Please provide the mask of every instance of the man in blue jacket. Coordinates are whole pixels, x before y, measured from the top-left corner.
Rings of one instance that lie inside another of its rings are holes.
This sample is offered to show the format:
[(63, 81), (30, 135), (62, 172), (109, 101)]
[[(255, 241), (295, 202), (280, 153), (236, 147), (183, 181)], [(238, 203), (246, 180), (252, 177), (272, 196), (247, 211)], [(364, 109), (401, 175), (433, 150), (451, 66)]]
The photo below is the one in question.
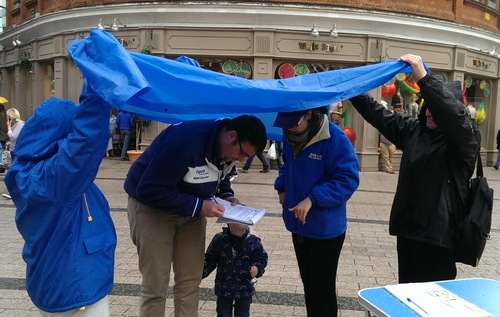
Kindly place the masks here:
[(139, 258), (139, 267), (142, 277), (140, 317), (164, 317), (166, 296), (172, 265), (175, 276), (174, 295), (175, 317), (196, 317), (198, 312), (199, 285), (201, 281), (204, 262), (206, 222), (206, 217), (219, 217), (223, 215), (224, 207), (212, 200), (215, 195), (234, 204), (240, 203), (233, 195), (228, 175), (237, 161), (243, 162), (248, 157), (263, 150), (267, 141), (265, 126), (258, 118), (246, 114), (232, 119), (187, 121), (170, 126), (159, 134), (151, 144), (132, 165), (125, 181), (124, 188), (129, 195), (128, 212), (132, 241), (136, 245)]
[(122, 145), (122, 149), (120, 159), (122, 161), (126, 159), (128, 148), (130, 141), (130, 136), (132, 128), (132, 114), (128, 112), (123, 111), (119, 111), (119, 112), (116, 119), (116, 125), (118, 126), (122, 140), (123, 144)]
[(93, 182), (106, 149), (109, 136), (109, 121), (110, 105), (84, 87), (78, 107), (71, 101), (52, 98), (39, 105), (32, 116), (27, 121), (19, 136), (16, 146), (16, 160), (9, 169), (5, 182), (16, 208), (16, 225), (25, 242), (22, 253), (27, 266), (26, 277), (26, 289), (32, 301), (44, 316), (75, 316), (84, 309), (88, 316), (99, 317), (109, 317), (109, 309), (107, 295), (113, 287), (114, 259), (116, 235), (107, 200)]

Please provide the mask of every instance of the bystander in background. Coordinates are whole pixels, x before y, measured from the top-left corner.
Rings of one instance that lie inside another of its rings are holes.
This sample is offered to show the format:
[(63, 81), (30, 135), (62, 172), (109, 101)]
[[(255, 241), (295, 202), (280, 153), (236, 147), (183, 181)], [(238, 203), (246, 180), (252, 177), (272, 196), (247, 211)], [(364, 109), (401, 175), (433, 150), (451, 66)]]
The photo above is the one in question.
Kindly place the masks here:
[(246, 162), (244, 165), (239, 171), (243, 173), (247, 173), (250, 168), (255, 157), (256, 155), (262, 163), (263, 167), (263, 169), (259, 172), (262, 173), (268, 173), (270, 170), (270, 165), (266, 157), (263, 153), (264, 152), (258, 152), (254, 155), (249, 156), (246, 160)]
[(496, 163), (494, 165), (495, 170), (498, 170), (500, 165), (500, 128), (497, 133), (496, 141), (497, 143), (497, 147), (496, 145), (497, 150), (498, 150)]
[(413, 118), (417, 118), (418, 114), (419, 106), (417, 102), (418, 98), (419, 97), (415, 94), (412, 94), (410, 97), (410, 101), (405, 107), (405, 113), (409, 115), (409, 116)]
[[(385, 171), (390, 174), (394, 174), (395, 173), (393, 169), (392, 161), (396, 148), (394, 144), (390, 141), (381, 133), (379, 133), (379, 148), (384, 164)], [(379, 102), (382, 105), (387, 109), (387, 104), (388, 103), (383, 100)]]
[(340, 101), (338, 102), (337, 102), (330, 104), (329, 111), (329, 117), (330, 121), (340, 126), (342, 124), (343, 112), (343, 106), (341, 101)]
[(6, 112), (8, 118), (7, 125), (8, 134), (9, 140), (7, 143), (8, 147), (11, 151), (11, 158), (13, 162), (16, 156), (15, 149), (16, 143), (20, 133), (25, 123), (21, 118), (20, 114), (18, 110), (14, 108), (9, 108)]
[(110, 157), (114, 157), (113, 137), (116, 131), (117, 126), (116, 121), (116, 117), (115, 115), (116, 111), (115, 109), (111, 109), (110, 113), (109, 124), (110, 137), (108, 141), (107, 149), (106, 150), (106, 157), (108, 158)]
[(123, 111), (119, 111), (116, 120), (116, 124), (120, 131), (122, 142), (122, 148), (120, 158), (123, 162), (127, 157), (127, 153), (130, 142), (130, 137), (132, 129), (132, 117), (131, 113)]

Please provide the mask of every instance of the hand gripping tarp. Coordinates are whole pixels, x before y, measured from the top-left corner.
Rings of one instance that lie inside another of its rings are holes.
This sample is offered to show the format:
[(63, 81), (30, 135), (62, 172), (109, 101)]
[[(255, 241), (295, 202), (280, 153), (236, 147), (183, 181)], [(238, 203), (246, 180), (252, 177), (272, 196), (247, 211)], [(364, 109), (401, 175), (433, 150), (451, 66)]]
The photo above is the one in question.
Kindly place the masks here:
[(286, 79), (246, 79), (215, 72), (165, 58), (127, 51), (111, 34), (100, 30), (92, 30), (87, 38), (73, 41), (69, 48), (71, 56), (94, 91), (114, 107), (127, 111), (147, 119), (168, 123), (174, 123), (187, 120), (232, 117), (242, 114), (251, 114), (260, 118), (266, 126), (269, 139), (281, 139), (281, 130), (272, 127), (277, 111), (293, 111), (313, 108), (344, 100), (375, 88), (385, 83), (398, 73), (408, 73), (412, 71), (408, 63), (394, 60), (371, 65), (304, 75)]

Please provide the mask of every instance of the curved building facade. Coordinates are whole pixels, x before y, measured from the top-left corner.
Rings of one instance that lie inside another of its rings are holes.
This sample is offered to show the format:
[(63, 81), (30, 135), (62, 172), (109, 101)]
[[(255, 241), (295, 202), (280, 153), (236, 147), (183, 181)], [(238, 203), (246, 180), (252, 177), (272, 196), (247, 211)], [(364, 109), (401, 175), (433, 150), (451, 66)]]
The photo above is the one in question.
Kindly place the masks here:
[[(149, 53), (167, 58), (187, 55), (197, 59), (204, 68), (220, 71), (251, 79), (263, 79), (284, 78), (301, 74), (364, 65), (396, 58), (405, 53), (420, 54), (431, 70), (446, 80), (459, 80), (463, 82), (467, 102), (477, 108), (485, 108), (486, 119), (478, 125), (482, 133), (482, 154), (490, 166), (496, 157), (496, 133), (500, 120), (499, 102), (500, 4), (495, 0), (479, 0), (415, 1), (408, 3), (389, 1), (276, 1), (107, 1), (75, 1), (13, 0), (6, 4), (6, 30), (0, 34), (0, 94), (8, 98), (11, 105), (19, 109), (23, 118), (29, 117), (38, 103), (52, 96), (78, 100), (82, 81), (80, 73), (67, 55), (67, 48), (73, 39), (86, 37), (91, 29), (101, 27), (111, 32), (127, 50)], [(355, 146), (363, 172), (379, 170), (378, 153), (378, 132), (364, 121), (345, 100), (344, 107), (348, 112), (342, 123), (354, 129), (356, 136)], [(145, 146), (166, 126), (159, 123), (150, 126), (146, 132)], [(381, 87), (371, 92), (374, 97), (390, 102), (391, 97), (382, 91)], [(401, 92), (406, 103), (410, 103), (411, 95)]]

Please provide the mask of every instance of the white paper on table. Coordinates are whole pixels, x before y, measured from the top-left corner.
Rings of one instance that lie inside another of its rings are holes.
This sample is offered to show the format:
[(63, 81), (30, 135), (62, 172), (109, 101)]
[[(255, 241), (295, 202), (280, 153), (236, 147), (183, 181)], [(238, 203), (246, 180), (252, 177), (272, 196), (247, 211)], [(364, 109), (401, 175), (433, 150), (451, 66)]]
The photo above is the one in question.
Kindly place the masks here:
[(240, 223), (250, 225), (254, 225), (263, 217), (266, 212), (266, 209), (259, 209), (239, 204), (240, 205), (231, 205), (231, 203), (225, 200), (221, 199), (216, 199), (216, 202), (224, 206), (225, 210), (224, 212), (224, 216), (218, 218), (217, 223)]
[[(427, 283), (412, 283), (392, 285), (385, 286), (384, 288), (421, 316), (432, 317), (454, 316), (455, 317), (490, 317), (494, 315), (486, 311), (467, 301), (432, 281)], [(410, 298), (411, 302), (407, 300)]]

